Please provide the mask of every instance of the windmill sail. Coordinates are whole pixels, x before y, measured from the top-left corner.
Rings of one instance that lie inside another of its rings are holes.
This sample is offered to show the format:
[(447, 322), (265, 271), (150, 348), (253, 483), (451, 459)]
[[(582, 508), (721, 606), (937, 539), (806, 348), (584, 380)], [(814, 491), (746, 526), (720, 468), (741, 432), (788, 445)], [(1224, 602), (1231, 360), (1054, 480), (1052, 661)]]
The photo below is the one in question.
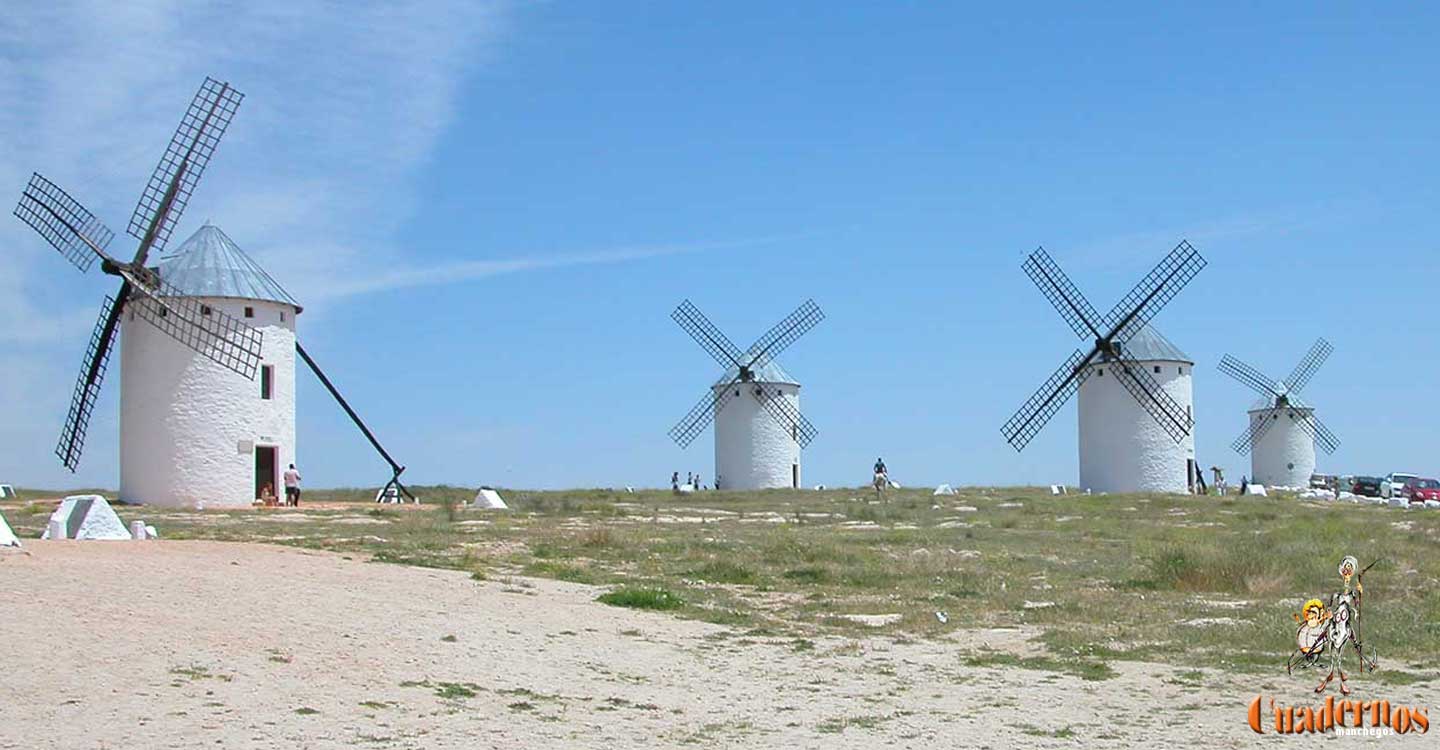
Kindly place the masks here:
[(14, 215), (30, 226), (83, 273), (89, 269), (95, 259), (101, 256), (113, 237), (113, 232), (94, 215), (62, 189), (37, 173), (34, 173), (14, 211)]
[(55, 453), (72, 473), (77, 469), (95, 404), (98, 399), (112, 348), (121, 307), (117, 304), (115, 299), (107, 296), (103, 302), (100, 314), (92, 333), (80, 371), (70, 406)]
[[(142, 242), (142, 253), (151, 250), (163, 250), (225, 131), (236, 113), (244, 95), (225, 83), (207, 77), (188, 108), (141, 196), (133, 213), (127, 230), (129, 234)], [(166, 198), (178, 177), (178, 186), (168, 208)]]

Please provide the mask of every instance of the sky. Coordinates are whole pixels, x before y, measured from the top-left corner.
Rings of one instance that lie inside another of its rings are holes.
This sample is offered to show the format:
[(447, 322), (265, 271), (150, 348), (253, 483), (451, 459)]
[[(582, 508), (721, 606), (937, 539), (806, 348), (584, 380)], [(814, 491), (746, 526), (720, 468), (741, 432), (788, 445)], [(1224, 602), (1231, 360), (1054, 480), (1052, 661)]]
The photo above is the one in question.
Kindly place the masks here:
[[(1210, 262), (1154, 323), (1193, 358), (1197, 459), (1238, 479), (1250, 462), (1230, 449), (1255, 395), (1215, 369), (1226, 352), (1282, 378), (1321, 335), (1336, 348), (1304, 393), (1343, 444), (1318, 467), (1334, 473), (1440, 472), (1436, 273), (1440, 268), (1440, 112), (1437, 8), (1333, 4), (1072, 4), (532, 2), (325, 3), (17, 2), (0, 17), (0, 181), (18, 197), (32, 170), (46, 174), (122, 234), (111, 249), (134, 248), (123, 227), (186, 104), (206, 74), (228, 81), (247, 96), (179, 224), (173, 246), (208, 220), (218, 225), (304, 304), (298, 335), (417, 483), (541, 488), (663, 486), (673, 471), (714, 476), (709, 435), (682, 451), (665, 435), (721, 372), (668, 316), (687, 297), (742, 347), (810, 297), (828, 316), (779, 359), (802, 384), (801, 407), (820, 432), (803, 455), (805, 484), (861, 485), (878, 455), (902, 484), (1045, 484), (1077, 481), (1075, 405), (1071, 402), (1021, 454), (1004, 442), (999, 427), (1079, 343), (1019, 268), (1026, 254), (1043, 245), (1100, 311), (1106, 310), (1183, 238)], [(0, 221), (0, 482), (42, 487), (118, 486), (118, 373), (111, 373), (74, 476), (52, 454), (92, 324), (114, 281), (96, 270), (81, 276), (17, 218)], [(380, 485), (389, 472), (315, 380), (298, 373), (298, 459), (309, 487)]]

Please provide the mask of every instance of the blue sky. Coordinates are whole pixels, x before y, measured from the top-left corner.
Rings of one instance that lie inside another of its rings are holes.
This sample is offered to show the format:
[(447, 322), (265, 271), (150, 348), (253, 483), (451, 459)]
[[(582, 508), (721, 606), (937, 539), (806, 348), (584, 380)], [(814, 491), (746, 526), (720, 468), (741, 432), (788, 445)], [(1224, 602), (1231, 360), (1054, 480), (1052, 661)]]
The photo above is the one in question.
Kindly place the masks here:
[[(306, 304), (300, 336), (418, 482), (543, 487), (663, 485), (672, 470), (712, 473), (709, 436), (681, 452), (666, 436), (719, 369), (667, 316), (687, 296), (742, 346), (811, 296), (828, 318), (781, 359), (803, 384), (802, 407), (821, 433), (804, 455), (806, 483), (860, 484), (878, 454), (902, 483), (1074, 483), (1077, 461), (1073, 402), (1018, 456), (998, 428), (1075, 346), (1073, 335), (1019, 270), (1024, 254), (1043, 244), (1102, 311), (1184, 237), (1211, 263), (1156, 323), (1194, 358), (1198, 460), (1246, 473), (1249, 460), (1230, 451), (1253, 395), (1214, 368), (1227, 351), (1279, 378), (1323, 335), (1337, 350), (1305, 392), (1343, 444), (1320, 468), (1344, 473), (1439, 472), (1435, 287), (1440, 161), (1436, 9), (1241, 4), (1017, 7), (919, 3), (428, 3), (406, 9), (261, 2), (193, 8), (152, 2), (51, 7), (24, 3), (0, 22), (0, 174), (18, 195), (30, 170), (46, 173), (120, 230), (187, 99), (206, 73), (229, 80), (249, 95), (176, 234), (212, 219)], [(9, 365), (0, 381), (0, 481), (42, 486), (117, 485), (118, 374), (112, 373), (78, 477), (63, 471), (52, 452), (88, 332), (109, 279), (76, 273), (14, 218), (0, 225), (9, 270), (0, 281), (0, 343)], [(379, 461), (317, 384), (302, 375), (299, 459), (310, 486), (371, 485), (387, 478)]]

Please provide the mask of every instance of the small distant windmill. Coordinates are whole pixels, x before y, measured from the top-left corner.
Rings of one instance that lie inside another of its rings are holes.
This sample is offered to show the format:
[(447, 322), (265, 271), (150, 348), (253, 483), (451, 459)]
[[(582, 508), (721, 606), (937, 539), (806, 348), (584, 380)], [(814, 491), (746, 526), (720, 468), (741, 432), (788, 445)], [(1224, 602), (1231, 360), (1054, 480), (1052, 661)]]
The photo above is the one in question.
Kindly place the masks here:
[(1079, 393), (1080, 487), (1105, 492), (1149, 491), (1186, 492), (1196, 476), (1192, 429), (1190, 358), (1148, 324), (1206, 264), (1205, 259), (1184, 240), (1102, 318), (1042, 247), (1030, 255), (1022, 268), (1080, 339), (1094, 341), (1088, 352), (1076, 350), (1002, 427), (1002, 434), (1017, 451), (1022, 450), (1072, 395)]
[(743, 351), (736, 346), (687, 299), (670, 316), (726, 371), (710, 390), (668, 434), (681, 448), (687, 447), (714, 420), (716, 482), (721, 489), (799, 488), (800, 484), (800, 450), (812, 441), (818, 432), (799, 409), (799, 384), (775, 362), (775, 357), (824, 319), (823, 311), (810, 299)]
[(1249, 411), (1250, 425), (1232, 444), (1232, 448), (1242, 455), (1249, 453), (1252, 459), (1252, 481), (1263, 485), (1307, 487), (1316, 465), (1315, 447), (1317, 443), (1328, 455), (1339, 447), (1339, 439), (1315, 415), (1315, 409), (1301, 402), (1298, 395), (1333, 351), (1332, 344), (1320, 337), (1285, 380), (1273, 380), (1250, 365), (1228, 354), (1224, 355), (1219, 365), (1220, 370), (1260, 394), (1262, 401)]
[(248, 505), (266, 484), (277, 490), (283, 465), (294, 460), (294, 355), (303, 359), (391, 467), (389, 487), (414, 499), (398, 478), (405, 468), (393, 460), (293, 335), (300, 305), (217, 228), (208, 224), (156, 265), (147, 265), (152, 254), (161, 254), (244, 95), (226, 83), (207, 78), (194, 98), (138, 202), (127, 231), (141, 242), (131, 261), (122, 263), (106, 252), (114, 233), (66, 192), (37, 173), (32, 176), (14, 213), (84, 273), (99, 257), (102, 270), (123, 280), (116, 296), (106, 298), (88, 346), (56, 452), (67, 469), (76, 470), (121, 321), (127, 312), (150, 325), (127, 328), (122, 347), (121, 448), (121, 494), (124, 499), (174, 505), (197, 501)]

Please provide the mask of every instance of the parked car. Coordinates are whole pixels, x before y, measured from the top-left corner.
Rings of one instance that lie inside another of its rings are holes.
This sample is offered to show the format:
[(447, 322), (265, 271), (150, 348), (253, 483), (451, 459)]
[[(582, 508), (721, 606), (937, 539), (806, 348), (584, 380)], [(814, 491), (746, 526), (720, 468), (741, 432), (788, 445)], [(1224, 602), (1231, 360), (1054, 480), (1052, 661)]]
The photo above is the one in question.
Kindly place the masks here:
[(1408, 481), (1401, 490), (1401, 495), (1413, 504), (1422, 503), (1427, 500), (1433, 500), (1440, 501), (1440, 481), (1430, 478), (1416, 478)]
[(1385, 477), (1381, 485), (1381, 497), (1386, 498), (1390, 498), (1399, 495), (1405, 484), (1410, 480), (1420, 478), (1420, 476), (1412, 473), (1392, 472)]
[(1383, 497), (1382, 492), (1382, 483), (1385, 481), (1381, 478), (1372, 476), (1358, 476), (1354, 479), (1352, 492), (1357, 495), (1376, 497)]
[(1309, 480), (1309, 487), (1312, 489), (1333, 489), (1334, 483), (1338, 480), (1335, 476), (1317, 473), (1313, 473)]

